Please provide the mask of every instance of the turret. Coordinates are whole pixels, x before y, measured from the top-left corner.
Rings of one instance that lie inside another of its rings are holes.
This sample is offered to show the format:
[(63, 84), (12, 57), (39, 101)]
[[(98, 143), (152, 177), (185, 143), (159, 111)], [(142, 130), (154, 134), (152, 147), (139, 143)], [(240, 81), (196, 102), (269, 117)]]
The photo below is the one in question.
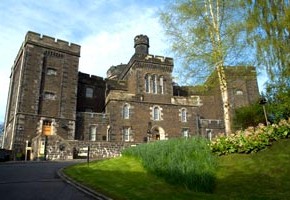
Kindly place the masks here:
[(149, 38), (145, 35), (137, 35), (134, 39), (134, 43), (135, 53), (138, 54), (149, 54)]

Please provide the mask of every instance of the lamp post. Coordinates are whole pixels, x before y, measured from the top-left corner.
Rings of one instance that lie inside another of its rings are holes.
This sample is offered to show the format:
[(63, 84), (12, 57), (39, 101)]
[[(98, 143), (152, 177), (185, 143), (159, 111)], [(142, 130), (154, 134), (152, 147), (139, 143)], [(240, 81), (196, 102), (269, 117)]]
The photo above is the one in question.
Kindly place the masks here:
[(46, 159), (47, 155), (47, 149), (48, 137), (49, 136), (45, 135), (45, 139), (44, 148), (44, 160), (47, 160), (47, 157)]
[(266, 98), (264, 97), (263, 96), (260, 100), (259, 104), (262, 105), (265, 119), (266, 123), (267, 126), (269, 124), (266, 111), (265, 105), (267, 102)]

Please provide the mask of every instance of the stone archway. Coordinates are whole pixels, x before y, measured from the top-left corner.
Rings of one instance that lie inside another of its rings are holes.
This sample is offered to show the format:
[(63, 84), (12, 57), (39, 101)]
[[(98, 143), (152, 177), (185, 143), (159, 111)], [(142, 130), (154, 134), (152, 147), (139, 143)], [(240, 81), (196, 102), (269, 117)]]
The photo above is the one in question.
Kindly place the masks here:
[(166, 137), (165, 132), (163, 128), (159, 126), (153, 126), (151, 129), (152, 136), (152, 140), (166, 140)]

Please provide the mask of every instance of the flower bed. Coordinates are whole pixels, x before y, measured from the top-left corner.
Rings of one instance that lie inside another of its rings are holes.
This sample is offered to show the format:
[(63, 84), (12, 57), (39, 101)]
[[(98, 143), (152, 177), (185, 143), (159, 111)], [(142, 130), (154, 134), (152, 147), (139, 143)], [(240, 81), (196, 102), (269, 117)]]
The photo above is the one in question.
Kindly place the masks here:
[(282, 119), (278, 124), (274, 124), (266, 126), (260, 123), (257, 127), (250, 127), (245, 130), (240, 130), (229, 136), (220, 135), (211, 142), (211, 150), (219, 155), (223, 155), (233, 153), (247, 153), (256, 152), (263, 149), (272, 144), (272, 142), (281, 139), (289, 137), (290, 133), (290, 117), (288, 120)]

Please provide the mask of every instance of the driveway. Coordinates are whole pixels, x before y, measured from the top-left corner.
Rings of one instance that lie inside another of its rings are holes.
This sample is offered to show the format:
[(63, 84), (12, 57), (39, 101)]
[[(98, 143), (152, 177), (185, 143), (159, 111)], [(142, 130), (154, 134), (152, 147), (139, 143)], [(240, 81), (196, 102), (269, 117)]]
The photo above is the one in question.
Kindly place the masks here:
[(3, 200), (65, 200), (85, 200), (94, 199), (94, 198), (83, 192), (68, 184), (59, 177), (57, 173), (59, 169), (68, 165), (73, 164), (73, 161), (67, 162), (35, 162), (31, 161), (29, 162), (14, 162), (0, 163), (0, 199)]

